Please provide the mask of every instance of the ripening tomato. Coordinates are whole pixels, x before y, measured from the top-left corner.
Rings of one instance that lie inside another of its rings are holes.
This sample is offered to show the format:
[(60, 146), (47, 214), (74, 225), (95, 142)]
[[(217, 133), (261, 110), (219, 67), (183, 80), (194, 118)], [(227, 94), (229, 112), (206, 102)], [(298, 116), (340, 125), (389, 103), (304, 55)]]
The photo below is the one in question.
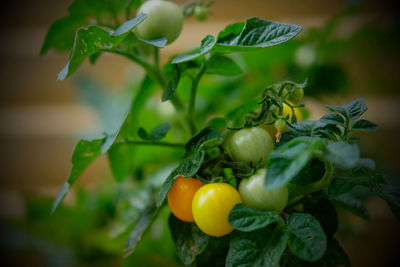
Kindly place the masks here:
[(264, 188), (267, 169), (259, 169), (255, 174), (250, 177), (246, 179), (242, 179), (239, 186), (239, 192), (243, 202), (247, 207), (258, 210), (271, 210), (282, 211), (286, 206), (288, 202), (288, 190), (287, 186), (280, 187), (273, 189), (267, 190)]
[(138, 14), (143, 13), (147, 14), (148, 17), (135, 28), (134, 31), (137, 36), (145, 40), (152, 40), (164, 37), (167, 39), (167, 44), (169, 44), (176, 40), (180, 34), (183, 26), (184, 17), (183, 12), (180, 6), (172, 2), (159, 0), (151, 0), (153, 1), (148, 1), (141, 5), (137, 13)]
[(204, 185), (198, 180), (193, 178), (185, 178), (181, 176), (176, 178), (168, 194), (168, 203), (171, 210), (174, 215), (178, 218), (184, 221), (189, 222), (193, 222), (194, 220), (192, 212), (192, 204), (193, 198), (198, 189)]
[(192, 208), (194, 220), (198, 227), (205, 233), (211, 236), (219, 237), (230, 233), (234, 228), (228, 223), (228, 217), (230, 212), (235, 205), (242, 202), (238, 191), (230, 185), (225, 183), (212, 183), (202, 186), (196, 193), (193, 199)]
[[(289, 123), (292, 117), (292, 111), (290, 107), (286, 104), (284, 102), (283, 107), (283, 109), (282, 113), (283, 117), (287, 117), (285, 116), (289, 115)], [(302, 120), (302, 116), (300, 111), (299, 108), (294, 108), (294, 112), (298, 121)], [(287, 101), (290, 105), (295, 106), (295, 104), (287, 100)]]
[(256, 164), (260, 163), (264, 165), (266, 160), (270, 153), (274, 148), (273, 140), (269, 134), (263, 129), (259, 127), (255, 127), (251, 128), (245, 128), (238, 131), (233, 134), (228, 140), (225, 147), (232, 160), (237, 161), (242, 161), (248, 163), (252, 162), (252, 163)]

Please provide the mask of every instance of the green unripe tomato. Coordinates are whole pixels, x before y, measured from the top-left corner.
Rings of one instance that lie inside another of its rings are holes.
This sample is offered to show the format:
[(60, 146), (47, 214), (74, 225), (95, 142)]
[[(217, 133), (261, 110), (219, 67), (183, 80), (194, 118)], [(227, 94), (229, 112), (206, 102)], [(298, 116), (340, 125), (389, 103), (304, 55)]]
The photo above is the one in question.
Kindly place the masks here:
[(144, 3), (138, 10), (137, 14), (144, 13), (149, 16), (134, 29), (135, 34), (140, 38), (146, 40), (152, 40), (164, 37), (167, 39), (167, 44), (169, 44), (176, 40), (180, 34), (183, 26), (184, 16), (181, 8), (176, 4), (172, 2), (159, 0), (152, 0)]
[(291, 96), (290, 94), (292, 100), (296, 102), (300, 101), (300, 99), (301, 101), (304, 95), (304, 91), (303, 88), (296, 88), (291, 94)]
[(241, 181), (238, 189), (241, 196), (243, 202), (247, 207), (258, 210), (271, 210), (282, 211), (286, 206), (288, 202), (288, 188), (285, 184), (285, 186), (269, 190), (266, 190), (264, 186), (265, 185), (266, 169), (259, 169), (255, 174), (248, 178)]
[(248, 163), (253, 162), (251, 163), (257, 164), (261, 162), (265, 166), (266, 160), (270, 153), (274, 148), (273, 140), (269, 134), (263, 129), (259, 127), (254, 127), (252, 128), (248, 128), (242, 129), (234, 133), (228, 140), (225, 147), (232, 160), (237, 161), (242, 161)]
[(281, 119), (279, 119), (275, 121), (274, 125), (276, 129), (276, 130), (281, 131), (282, 131), (286, 128), (286, 124), (285, 120)]
[(197, 20), (202, 21), (206, 20), (209, 14), (209, 12), (206, 6), (202, 5), (197, 5), (194, 9), (194, 14)]

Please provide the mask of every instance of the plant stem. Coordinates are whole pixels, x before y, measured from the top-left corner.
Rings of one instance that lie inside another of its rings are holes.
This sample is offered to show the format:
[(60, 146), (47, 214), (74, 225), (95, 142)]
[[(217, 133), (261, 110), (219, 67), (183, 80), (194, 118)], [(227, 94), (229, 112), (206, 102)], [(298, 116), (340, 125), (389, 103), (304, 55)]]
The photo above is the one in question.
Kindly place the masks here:
[(195, 122), (195, 114), (196, 97), (198, 85), (201, 78), (203, 76), (207, 69), (208, 65), (208, 63), (204, 63), (200, 69), (200, 70), (196, 76), (192, 80), (192, 84), (190, 93), (190, 97), (188, 109), (188, 116), (187, 114), (189, 124), (192, 134), (194, 134), (197, 130), (197, 128)]
[(126, 140), (125, 142), (132, 145), (150, 145), (167, 147), (176, 148), (184, 148), (185, 144), (183, 143), (173, 143), (161, 141), (140, 141), (130, 140)]
[(325, 166), (326, 170), (324, 176), (318, 181), (304, 186), (295, 191), (295, 193), (293, 197), (289, 202), (286, 208), (290, 208), (295, 206), (302, 200), (304, 196), (318, 191), (324, 189), (328, 187), (330, 183), (332, 175), (334, 171), (334, 167), (331, 162), (325, 161)]
[(159, 49), (158, 47), (154, 47), (154, 62), (155, 68), (159, 70), (160, 69), (159, 64)]

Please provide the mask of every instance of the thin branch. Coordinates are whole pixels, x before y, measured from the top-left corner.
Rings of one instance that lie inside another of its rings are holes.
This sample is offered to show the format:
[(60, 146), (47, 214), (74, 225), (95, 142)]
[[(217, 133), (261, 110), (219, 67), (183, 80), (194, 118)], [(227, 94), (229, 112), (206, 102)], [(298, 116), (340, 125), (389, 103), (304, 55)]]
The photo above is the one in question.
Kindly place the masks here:
[(182, 143), (175, 143), (160, 141), (141, 141), (129, 140), (125, 140), (126, 143), (133, 145), (142, 145), (155, 146), (159, 146), (175, 148), (184, 148), (186, 144)]

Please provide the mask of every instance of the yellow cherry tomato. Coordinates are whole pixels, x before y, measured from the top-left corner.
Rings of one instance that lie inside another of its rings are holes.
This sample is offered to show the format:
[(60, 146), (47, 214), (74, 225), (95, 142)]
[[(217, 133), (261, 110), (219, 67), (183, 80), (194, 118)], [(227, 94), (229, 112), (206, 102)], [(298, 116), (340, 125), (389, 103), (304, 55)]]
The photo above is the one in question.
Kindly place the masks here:
[[(284, 102), (283, 107), (283, 111), (282, 113), (283, 117), (287, 117), (285, 116), (289, 115), (289, 123), (292, 117), (292, 111), (290, 107), (286, 104)], [(294, 108), (294, 112), (298, 121), (302, 120), (302, 116), (300, 111), (299, 108)], [(287, 100), (287, 101), (290, 105), (295, 106), (295, 104)]]
[[(277, 131), (274, 124), (266, 125), (262, 124), (261, 127), (268, 132), (271, 136), (275, 136), (277, 132)], [(289, 120), (287, 121), (291, 122), (292, 113), (291, 109), (288, 105), (284, 103), (283, 106), (283, 110), (282, 114), (284, 118), (285, 117), (288, 115), (289, 115)], [(299, 108), (294, 108), (294, 112), (296, 116), (297, 120), (297, 121), (301, 121), (303, 118), (301, 112)], [(278, 115), (278, 111), (274, 111), (274, 115)], [(294, 105), (295, 104), (291, 102), (287, 100), (293, 107)], [(283, 129), (282, 132), (286, 130), (284, 129)], [(271, 121), (272, 123), (272, 118)]]
[(237, 190), (229, 184), (223, 183), (213, 183), (202, 186), (196, 193), (193, 199), (192, 208), (194, 220), (198, 227), (205, 233), (211, 236), (219, 237), (230, 233), (234, 228), (228, 223), (228, 217), (230, 212), (235, 205), (242, 202), (241, 198)]
[(192, 204), (193, 198), (196, 192), (199, 188), (204, 185), (198, 180), (193, 178), (185, 178), (180, 176), (176, 178), (168, 194), (168, 203), (171, 210), (174, 215), (178, 218), (184, 221), (189, 222), (193, 222), (194, 220), (192, 212)]

